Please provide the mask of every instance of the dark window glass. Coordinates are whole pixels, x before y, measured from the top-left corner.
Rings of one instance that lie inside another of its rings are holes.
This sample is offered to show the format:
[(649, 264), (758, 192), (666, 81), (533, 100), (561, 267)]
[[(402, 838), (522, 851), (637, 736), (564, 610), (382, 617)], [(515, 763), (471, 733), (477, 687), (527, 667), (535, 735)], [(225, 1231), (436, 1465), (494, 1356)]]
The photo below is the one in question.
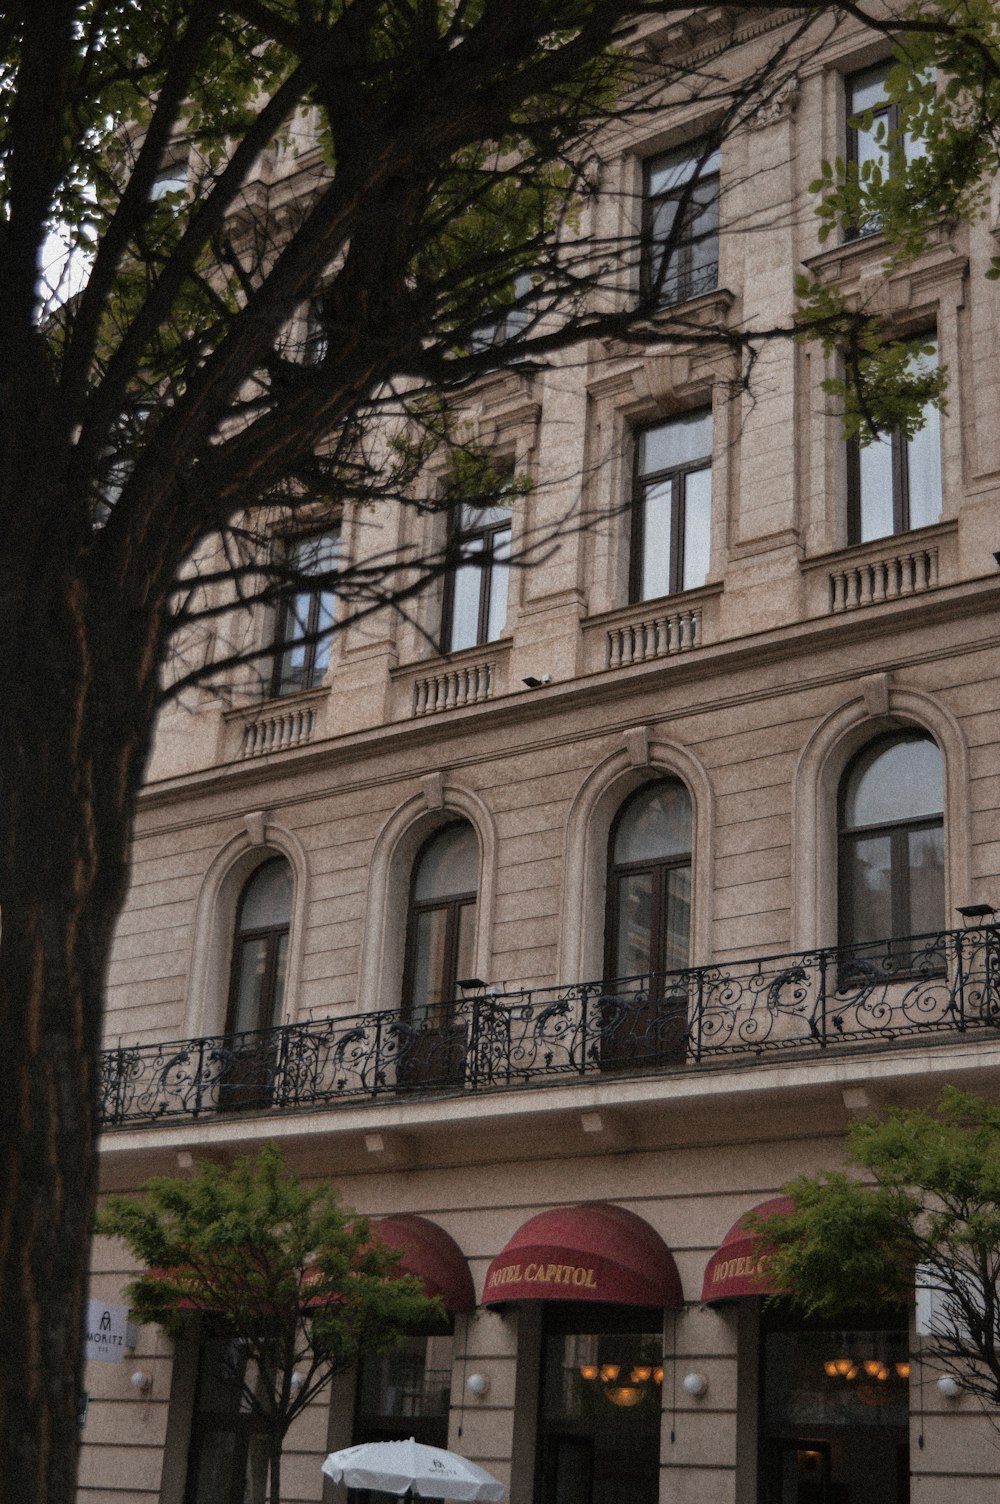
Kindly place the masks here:
[[(426, 1335), (410, 1335), (389, 1354), (365, 1355), (359, 1363), (353, 1444), (414, 1439), (421, 1444), (447, 1449), (454, 1338), (449, 1330)], [(350, 1490), (348, 1504), (398, 1504), (399, 1496), (370, 1490)]]
[(637, 436), (630, 553), (630, 599), (637, 602), (704, 585), (708, 574), (711, 530), (711, 469), (712, 425), (711, 412), (705, 409), (638, 432)]
[(572, 1306), (569, 1311), (546, 1311), (543, 1341), (535, 1504), (655, 1504), (658, 1497), (663, 1376), (662, 1313), (643, 1313), (645, 1330), (626, 1318), (635, 1314), (624, 1308), (593, 1308), (586, 1312)]
[(281, 1023), (286, 975), (292, 896), (292, 874), (288, 862), (279, 857), (258, 868), (244, 888), (237, 913), (226, 1028), (229, 1039), (219, 1076), (218, 1106), (225, 1111), (262, 1109), (270, 1105), (275, 1063), (275, 1041), (271, 1031)]
[(473, 975), (479, 856), (477, 839), (470, 825), (464, 822), (444, 827), (424, 845), (414, 870), (409, 927), (408, 962), (405, 989), (408, 1016), (416, 1023), (434, 1026), (445, 1023), (458, 990), (456, 981)]
[(292, 897), (292, 873), (285, 859), (277, 858), (259, 867), (245, 886), (238, 909), (227, 1032), (232, 1033), (275, 1027), (280, 1021), (283, 998)]
[(944, 927), (943, 769), (940, 751), (932, 739), (912, 732), (877, 740), (862, 751), (848, 767), (841, 784), (839, 807), (840, 831), (840, 943), (845, 946), (856, 946), (890, 938), (928, 933)]
[(240, 1392), (243, 1380), (253, 1381), (240, 1345), (229, 1338), (217, 1323), (206, 1323), (207, 1331), (201, 1343), (184, 1504), (266, 1504), (268, 1481), (268, 1439), (262, 1418), (253, 1412)]
[(613, 827), (608, 887), (608, 911), (606, 929), (606, 976), (620, 978), (666, 972), (687, 966), (689, 945), (691, 872), (691, 802), (684, 786), (673, 780), (664, 780), (641, 787), (623, 806)]
[(446, 576), (442, 628), (442, 644), (445, 652), (452, 652), (493, 641), (502, 635), (506, 622), (511, 530), (511, 505), (505, 502), (497, 505), (483, 506), (464, 504), (460, 507), (453, 545), (460, 552), (463, 561)]
[(475, 956), (479, 851), (475, 833), (466, 822), (458, 822), (439, 831), (422, 847), (412, 879), (404, 977), (403, 1015), (415, 1032), (398, 1064), (397, 1077), (402, 1086), (462, 1079), (465, 1059), (465, 1022), (454, 1010), (461, 980), (471, 979), (475, 969)]
[[(864, 175), (867, 164), (874, 164), (880, 169), (883, 181), (923, 152), (922, 142), (910, 139), (901, 133), (899, 107), (889, 104), (885, 95), (885, 82), (889, 64), (883, 63), (849, 76), (845, 81), (848, 122), (848, 159), (857, 166), (859, 175)], [(873, 214), (847, 230), (848, 238), (856, 238), (878, 232), (881, 223)]]
[(719, 196), (719, 151), (702, 141), (649, 160), (645, 165), (644, 292), (661, 306), (676, 304), (716, 288), (718, 281)]
[(340, 534), (338, 530), (290, 540), (287, 545), (288, 567), (304, 579), (285, 593), (279, 606), (272, 692), (279, 695), (310, 688), (320, 683), (328, 667), (336, 599), (328, 579), (312, 589), (308, 584), (308, 576), (329, 574), (336, 571), (340, 548)]
[[(848, 444), (849, 542), (865, 542), (933, 524), (942, 516), (942, 489), (939, 410), (930, 402), (924, 407), (922, 428), (908, 441), (899, 430), (883, 435), (863, 448), (853, 441)], [(919, 361), (921, 370), (937, 366), (936, 353)]]
[(766, 1307), (762, 1310), (759, 1487), (760, 1504), (907, 1504), (909, 1497), (909, 1360), (905, 1313), (866, 1313), (834, 1323), (809, 1320), (782, 1307)]
[(473, 332), (471, 338), (472, 350), (479, 351), (508, 343), (526, 330), (535, 314), (526, 304), (533, 287), (531, 273), (522, 271), (516, 275), (510, 287), (511, 303), (494, 319), (479, 325)]

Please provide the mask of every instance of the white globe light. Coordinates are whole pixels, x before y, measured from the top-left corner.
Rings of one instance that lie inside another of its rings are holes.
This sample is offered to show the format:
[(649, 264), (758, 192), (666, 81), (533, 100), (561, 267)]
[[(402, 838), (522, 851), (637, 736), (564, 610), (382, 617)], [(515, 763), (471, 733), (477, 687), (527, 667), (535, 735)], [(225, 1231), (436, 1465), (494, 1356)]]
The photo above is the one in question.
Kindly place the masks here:
[(686, 1375), (682, 1382), (682, 1387), (687, 1394), (695, 1398), (700, 1397), (707, 1391), (708, 1381), (704, 1375), (692, 1372)]

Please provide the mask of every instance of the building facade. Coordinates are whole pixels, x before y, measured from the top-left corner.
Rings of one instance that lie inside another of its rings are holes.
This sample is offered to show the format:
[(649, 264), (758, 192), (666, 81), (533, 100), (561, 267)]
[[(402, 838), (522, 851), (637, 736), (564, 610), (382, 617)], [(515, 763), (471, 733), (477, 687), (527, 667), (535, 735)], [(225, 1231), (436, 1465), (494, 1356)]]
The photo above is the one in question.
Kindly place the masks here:
[[(607, 156), (597, 228), (644, 215), (647, 275), (691, 320), (689, 346), (590, 346), (538, 373), (484, 377), (466, 412), (478, 444), (532, 487), (507, 506), (465, 507), (459, 526), (483, 560), (427, 591), (412, 622), (383, 614), (326, 637), (336, 600), (308, 589), (254, 629), (279, 647), (266, 686), (165, 712), (137, 817), (132, 886), (109, 975), (102, 1188), (120, 1190), (276, 1139), (297, 1171), (333, 1181), (347, 1204), (389, 1223), (415, 1269), (447, 1290), (453, 1328), (339, 1383), (292, 1431), (282, 1477), (289, 1502), (338, 1497), (319, 1472), (325, 1451), (354, 1439), (413, 1435), (456, 1448), (506, 1479), (513, 1504), (983, 1504), (996, 1493), (995, 1433), (969, 1400), (945, 1397), (921, 1364), (914, 1312), (862, 1311), (832, 1331), (763, 1301), (740, 1219), (798, 1174), (839, 1166), (851, 1117), (932, 1101), (945, 1081), (994, 1093), (999, 1055), (989, 921), (1000, 897), (997, 499), (1000, 492), (1000, 307), (986, 272), (998, 225), (948, 226), (918, 260), (885, 276), (877, 226), (823, 246), (809, 188), (820, 159), (879, 150), (857, 112), (881, 109), (885, 59), (869, 37), (844, 27), (754, 119), (716, 143), (698, 100), (670, 101)], [(255, 1503), (252, 1443), (213, 1400), (208, 1343), (172, 1343), (148, 1329), (122, 1364), (89, 1364), (80, 1498), (135, 1504)], [(694, 337), (714, 317), (762, 327), (788, 324), (802, 266), (881, 311), (890, 328), (924, 334), (950, 372), (947, 409), (910, 441), (895, 434), (860, 452), (847, 445), (821, 384), (835, 369), (813, 346), (765, 345), (748, 392), (734, 388), (728, 353)], [(318, 564), (388, 544), (420, 544), (435, 518), (387, 510), (328, 516), (293, 545)], [(710, 18), (680, 36), (694, 67), (747, 68), (774, 33), (759, 17), (726, 52)], [(92, 1293), (115, 1303), (131, 1273), (120, 1248), (97, 1241)], [(657, 236), (678, 212), (688, 216), (680, 249), (658, 257)], [(558, 533), (532, 567), (518, 567), (526, 542)], [(313, 635), (307, 650), (291, 646), (296, 622)]]

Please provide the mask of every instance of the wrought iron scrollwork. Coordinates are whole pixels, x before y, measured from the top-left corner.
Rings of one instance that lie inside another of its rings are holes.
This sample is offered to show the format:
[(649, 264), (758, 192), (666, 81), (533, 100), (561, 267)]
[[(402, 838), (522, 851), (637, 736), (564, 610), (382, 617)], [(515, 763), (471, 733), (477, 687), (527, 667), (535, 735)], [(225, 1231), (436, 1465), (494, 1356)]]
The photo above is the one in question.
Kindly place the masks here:
[(713, 1060), (791, 1050), (807, 1053), (833, 1045), (1000, 1028), (1000, 927), (994, 925), (850, 947), (740, 960), (670, 973), (515, 992), (478, 991), (419, 1019), (389, 1010), (312, 1020), (271, 1030), (108, 1049), (101, 1060), (102, 1121), (106, 1127), (215, 1113), (262, 1112), (411, 1093), (480, 1091), (527, 1086), (609, 1072), (656, 1072)]

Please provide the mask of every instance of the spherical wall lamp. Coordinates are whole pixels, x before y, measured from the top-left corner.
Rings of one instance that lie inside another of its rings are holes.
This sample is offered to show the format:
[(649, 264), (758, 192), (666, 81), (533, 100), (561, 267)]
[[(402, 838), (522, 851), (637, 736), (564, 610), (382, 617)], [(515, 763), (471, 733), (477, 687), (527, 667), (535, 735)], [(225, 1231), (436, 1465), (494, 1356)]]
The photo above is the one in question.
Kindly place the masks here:
[(152, 1376), (149, 1374), (140, 1370), (136, 1370), (131, 1374), (130, 1383), (134, 1390), (141, 1395), (147, 1395), (152, 1386)]
[(937, 1387), (940, 1393), (947, 1399), (956, 1399), (961, 1393), (961, 1386), (958, 1380), (952, 1374), (945, 1374), (937, 1380)]
[(489, 1376), (478, 1373), (473, 1373), (466, 1379), (466, 1388), (474, 1397), (481, 1398), (488, 1393), (490, 1386)]
[(708, 1390), (708, 1379), (703, 1375), (692, 1371), (683, 1378), (682, 1385), (684, 1391), (693, 1398), (701, 1398)]

